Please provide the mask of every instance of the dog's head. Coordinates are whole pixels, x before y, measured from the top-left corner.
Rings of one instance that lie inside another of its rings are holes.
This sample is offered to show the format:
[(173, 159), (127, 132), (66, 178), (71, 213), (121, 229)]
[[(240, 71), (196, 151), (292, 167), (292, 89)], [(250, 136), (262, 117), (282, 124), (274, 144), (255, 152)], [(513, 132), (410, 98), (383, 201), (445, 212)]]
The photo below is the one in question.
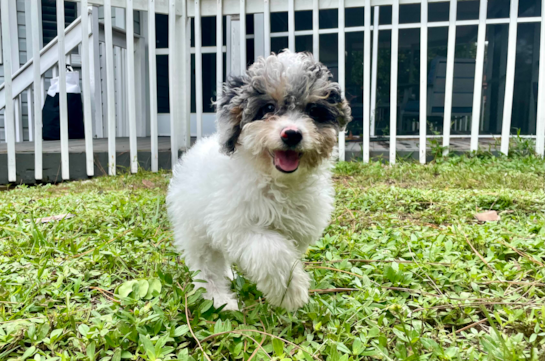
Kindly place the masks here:
[(292, 173), (301, 168), (308, 170), (317, 166), (330, 157), (336, 143), (337, 135), (351, 119), (351, 112), (348, 102), (343, 98), (339, 85), (331, 80), (331, 73), (324, 65), (314, 60), (310, 53), (295, 53), (285, 50), (280, 54), (258, 59), (243, 76), (232, 78), (225, 84), (223, 96), (216, 105), (219, 111), (218, 130), (222, 148), (225, 154), (241, 153), (249, 157), (263, 170), (272, 174), (276, 172)]

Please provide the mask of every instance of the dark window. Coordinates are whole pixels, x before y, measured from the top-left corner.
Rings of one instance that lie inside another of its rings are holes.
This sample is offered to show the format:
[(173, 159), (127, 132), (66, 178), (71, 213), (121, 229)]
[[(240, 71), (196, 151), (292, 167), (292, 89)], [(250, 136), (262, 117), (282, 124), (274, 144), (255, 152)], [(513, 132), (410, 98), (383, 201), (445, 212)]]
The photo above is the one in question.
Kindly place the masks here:
[(350, 32), (346, 33), (345, 44), (346, 55), (345, 62), (346, 69), (345, 76), (345, 95), (350, 104), (352, 113), (353, 121), (349, 124), (347, 129), (350, 136), (361, 136), (363, 133), (363, 51), (364, 32)]
[(202, 37), (202, 46), (216, 46), (216, 16), (212, 17), (202, 17), (201, 19), (202, 33), (201, 31)]
[[(211, 113), (215, 112), (212, 102), (216, 97), (216, 54), (202, 54), (202, 66), (204, 70), (202, 74), (203, 96), (203, 113)], [(196, 77), (195, 68), (195, 56), (193, 53), (191, 56), (191, 112), (196, 113), (196, 94), (195, 81)], [(225, 73), (225, 58), (224, 56), (224, 75)], [(212, 69), (212, 71), (206, 71), (206, 69)]]
[(398, 65), (397, 94), (397, 104), (398, 108), (397, 117), (397, 134), (401, 135), (418, 134), (419, 124), (419, 103), (420, 95), (419, 91), (420, 65), (420, 29), (399, 29)]
[(440, 2), (436, 3), (428, 3), (428, 21), (432, 22), (445, 21), (449, 21), (449, 14), (450, 6), (449, 2)]
[(319, 59), (321, 63), (328, 67), (333, 76), (333, 81), (338, 81), (338, 34), (322, 34), (319, 36), (320, 46), (320, 54)]
[(453, 84), (451, 126), (451, 134), (462, 134), (469, 135), (471, 132), (471, 121), (473, 105), (474, 80), (475, 70), (476, 45), (478, 26), (458, 26), (456, 30), (455, 60), (454, 65)]
[(518, 16), (521, 17), (526, 17), (541, 16), (541, 1), (539, 0), (519, 0), (519, 7)]
[(399, 24), (414, 23), (420, 23), (421, 8), (421, 4), (408, 4), (404, 5), (399, 5)]
[(161, 48), (168, 48), (168, 15), (159, 14), (155, 14), (155, 18), (156, 40), (156, 48), (160, 49)]
[(511, 121), (511, 134), (534, 135), (536, 134), (537, 102), (539, 67), (540, 27), (540, 23), (518, 23), (516, 54), (513, 103)]
[(376, 101), (376, 107), (374, 116), (375, 120), (375, 134), (380, 135), (384, 135), (389, 134), (390, 106), (390, 81), (391, 49), (391, 30), (380, 30), (378, 34), (379, 42), (378, 41), (377, 78)]
[[(43, 44), (46, 45), (57, 36), (56, 4), (56, 0), (42, 0), (42, 16), (43, 38)], [(64, 1), (65, 19), (65, 27), (74, 21), (77, 17), (77, 4), (75, 3)]]
[(428, 28), (428, 46), (427, 83), (427, 125), (426, 129), (428, 134), (441, 134), (443, 129), (446, 69), (447, 46), (448, 38), (448, 27)]
[(168, 76), (169, 72), (169, 62), (168, 55), (157, 55), (156, 58), (157, 89), (157, 101), (158, 113), (170, 113), (169, 94), (169, 80)]
[(319, 10), (319, 28), (322, 29), (337, 28), (338, 26), (338, 10), (336, 9), (329, 9), (325, 10)]
[(279, 13), (271, 13), (271, 14), (270, 18), (271, 32), (287, 32), (288, 30), (288, 13), (286, 12), (281, 12)]
[(254, 43), (254, 39), (246, 39), (246, 66), (248, 67), (252, 64), (254, 63), (255, 52)]
[(252, 14), (247, 14), (245, 18), (246, 20), (246, 34), (254, 34), (254, 15)]
[[(216, 46), (216, 16), (212, 17), (201, 17), (201, 34), (202, 46)], [(191, 47), (195, 47), (195, 19), (191, 17)], [(226, 17), (223, 17), (223, 45), (226, 45)], [(163, 26), (168, 35), (168, 15), (160, 15), (165, 17)], [(155, 27), (158, 28), (158, 22)], [(247, 32), (248, 30), (248, 23), (247, 25)]]
[(354, 8), (345, 8), (345, 26), (347, 27), (351, 27), (364, 26), (364, 8), (362, 7), (358, 7)]
[(481, 116), (479, 129), (481, 134), (501, 134), (504, 100), (506, 72), (508, 36), (509, 28), (509, 24), (492, 24), (487, 26), (486, 35), (486, 42), (483, 74), (482, 87)]
[(487, 18), (490, 19), (505, 18), (509, 18), (510, 6), (510, 0), (488, 0), (487, 11)]
[(304, 36), (296, 36), (295, 41), (295, 48), (296, 52), (300, 52), (307, 51), (312, 53), (313, 49), (313, 39), (312, 35), (306, 35)]
[(379, 25), (387, 25), (392, 24), (392, 6), (390, 5), (386, 5), (384, 6), (380, 6), (379, 9)]
[(288, 37), (275, 37), (271, 38), (271, 51), (277, 54), (288, 47)]
[(479, 1), (475, 0), (470, 1), (457, 1), (457, 20), (474, 20), (479, 18)]
[(295, 13), (295, 29), (296, 31), (305, 30), (312, 30), (312, 11), (298, 11), (296, 12)]

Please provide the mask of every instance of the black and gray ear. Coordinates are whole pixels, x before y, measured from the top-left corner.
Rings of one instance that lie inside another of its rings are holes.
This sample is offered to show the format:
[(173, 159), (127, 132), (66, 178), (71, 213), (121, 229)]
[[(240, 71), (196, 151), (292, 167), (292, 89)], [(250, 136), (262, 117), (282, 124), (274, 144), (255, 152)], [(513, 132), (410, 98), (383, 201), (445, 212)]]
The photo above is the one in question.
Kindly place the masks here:
[(341, 129), (344, 130), (349, 122), (352, 120), (351, 112), (351, 108), (349, 102), (344, 98), (342, 98), (341, 102), (337, 105), (341, 115), (338, 119), (339, 124)]
[(336, 106), (338, 112), (337, 121), (338, 121), (340, 130), (344, 130), (346, 126), (352, 119), (351, 112), (351, 108), (349, 102), (341, 95), (341, 91), (339, 86), (336, 84), (330, 91), (327, 99), (328, 103), (333, 104)]
[(241, 126), (244, 100), (242, 94), (242, 88), (245, 83), (245, 76), (236, 76), (228, 79), (223, 88), (223, 94), (220, 100), (216, 104), (216, 110), (219, 114), (217, 122), (217, 127), (220, 139), (221, 150), (228, 155), (234, 153), (242, 127)]

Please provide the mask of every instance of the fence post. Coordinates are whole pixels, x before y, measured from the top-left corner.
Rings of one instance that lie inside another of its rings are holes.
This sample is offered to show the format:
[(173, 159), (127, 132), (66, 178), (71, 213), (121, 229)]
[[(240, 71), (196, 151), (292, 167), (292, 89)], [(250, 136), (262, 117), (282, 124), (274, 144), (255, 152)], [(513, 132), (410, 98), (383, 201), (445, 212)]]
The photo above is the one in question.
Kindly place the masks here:
[(370, 78), (371, 56), (371, 13), (372, 9), (371, 4), (371, 0), (365, 0), (364, 17), (364, 24), (365, 28), (364, 33), (364, 51), (363, 68), (364, 66), (363, 75), (363, 163), (369, 163), (370, 129)]
[(390, 139), (389, 162), (393, 165), (396, 161), (396, 146), (397, 124), (397, 89), (398, 67), (398, 40), (399, 26), (398, 28), (399, 20), (399, 2), (396, 1), (392, 6), (392, 22), (391, 45), (391, 65), (390, 88)]
[[(545, 23), (543, 13), (542, 15), (540, 25), (540, 48), (539, 61), (540, 67), (539, 67), (538, 90), (536, 135), (536, 153), (542, 157), (544, 156), (545, 138), (545, 66)], [(545, 9), (545, 0), (542, 0), (542, 9)]]
[(178, 160), (179, 138), (179, 127), (180, 115), (181, 113), (179, 109), (180, 105), (179, 89), (182, 85), (179, 78), (178, 63), (179, 54), (177, 37), (179, 33), (176, 32), (177, 28), (177, 11), (176, 0), (169, 0), (169, 6), (168, 29), (169, 33), (168, 38), (169, 53), (168, 57), (169, 63), (169, 89), (170, 111), (170, 130), (171, 152), (171, 165), (173, 169)]
[(59, 90), (60, 124), (61, 157), (62, 180), (66, 180), (70, 179), (69, 168), (68, 119), (67, 99), (66, 80), (66, 64), (65, 45), (64, 41), (65, 35), (65, 31), (64, 0), (57, 0), (56, 4), (57, 16), (57, 28), (58, 50), (59, 57), (58, 61), (59, 67)]
[[(345, 27), (344, 0), (339, 0), (338, 9), (338, 80), (343, 96), (345, 96), (345, 32), (344, 34)], [(342, 129), (339, 133), (339, 147), (338, 145), (339, 158), (340, 162), (345, 160), (345, 133), (346, 129)]]
[(195, 28), (195, 78), (196, 100), (196, 111), (197, 139), (202, 138), (202, 124), (203, 102), (202, 65), (202, 37), (201, 14), (200, 0), (194, 0), (195, 12), (194, 20)]
[(484, 66), (484, 54), (485, 50), (486, 28), (487, 0), (480, 0), (480, 7), (478, 31), (476, 62), (474, 85), (474, 91), (471, 126), (471, 136), (470, 151), (478, 151), (479, 128), (481, 111), (482, 93), (482, 86)]
[(89, 53), (89, 14), (92, 13), (92, 8), (88, 8), (88, 0), (82, 0), (81, 7), (82, 42), (81, 51), (82, 76), (83, 96), (84, 126), (85, 136), (86, 162), (87, 176), (94, 176), (94, 164), (92, 124), (93, 123), (92, 119), (91, 102), (90, 69), (91, 67)]
[(502, 127), (501, 144), (501, 152), (506, 155), (508, 155), (510, 137), (512, 109), (514, 85), (515, 69), (517, 32), (518, 0), (511, 0), (508, 42), (507, 57), (506, 80)]
[[(11, 37), (7, 35), (10, 34), (10, 23), (9, 4), (10, 0), (2, 0), (1, 3), (3, 11), (1, 11), (2, 40), (3, 50), (4, 72), (4, 80), (5, 104), (4, 115), (5, 133), (7, 145), (8, 161), (8, 182), (16, 182), (16, 160), (15, 149), (14, 108), (12, 92), (12, 58)], [(16, 6), (14, 2), (12, 6)]]
[(427, 120), (427, 59), (428, 37), (428, 29), (427, 25), (428, 21), (428, 0), (422, 0), (421, 7), (420, 51), (420, 94), (419, 117), (419, 160), (421, 164), (426, 164), (426, 142)]
[(149, 69), (149, 80), (150, 112), (150, 123), (151, 145), (151, 172), (158, 172), (158, 134), (157, 123), (158, 112), (157, 97), (157, 81), (156, 58), (156, 40), (155, 17), (155, 0), (149, 0), (148, 5), (148, 47)]
[(444, 111), (443, 134), (443, 155), (447, 155), (449, 151), (451, 121), (453, 89), (453, 79), (455, 55), (456, 29), (457, 0), (450, 0), (449, 30), (448, 31), (447, 58), (446, 72), (445, 93)]
[(41, 46), (40, 37), (40, 31), (41, 17), (39, 17), (38, 1), (31, 1), (31, 22), (30, 26), (32, 34), (33, 63), (34, 105), (34, 122), (35, 130), (34, 134), (35, 170), (35, 180), (42, 180), (43, 174), (42, 134), (42, 81), (40, 65), (40, 50)]

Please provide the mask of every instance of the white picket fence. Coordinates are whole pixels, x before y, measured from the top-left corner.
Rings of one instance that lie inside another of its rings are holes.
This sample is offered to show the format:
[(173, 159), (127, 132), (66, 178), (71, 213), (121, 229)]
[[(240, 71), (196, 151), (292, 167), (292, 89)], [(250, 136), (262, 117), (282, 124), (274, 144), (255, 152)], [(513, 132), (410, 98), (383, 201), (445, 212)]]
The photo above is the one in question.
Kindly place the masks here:
[[(172, 162), (177, 160), (179, 150), (190, 146), (191, 54), (195, 54), (196, 119), (197, 139), (203, 135), (202, 43), (201, 20), (202, 16), (216, 16), (216, 52), (217, 94), (221, 97), (223, 73), (223, 15), (239, 16), (238, 44), (235, 53), (227, 54), (231, 72), (238, 67), (242, 73), (246, 67), (246, 14), (263, 13), (264, 54), (271, 52), (271, 38), (281, 34), (271, 34), (270, 12), (288, 12), (288, 48), (294, 52), (296, 34), (312, 35), (314, 56), (319, 54), (319, 10), (324, 9), (338, 9), (338, 28), (333, 31), (338, 34), (338, 77), (341, 88), (345, 91), (345, 8), (364, 7), (364, 26), (359, 30), (364, 32), (363, 73), (363, 89), (376, 87), (376, 61), (370, 61), (377, 51), (370, 46), (373, 35), (375, 48), (378, 42), (378, 30), (391, 29), (390, 104), (397, 104), (399, 29), (420, 28), (420, 44), (428, 44), (428, 29), (439, 26), (448, 27), (448, 46), (446, 78), (443, 145), (448, 148), (450, 141), (456, 25), (478, 25), (478, 35), (471, 131), (471, 151), (478, 148), (486, 25), (506, 23), (509, 27), (506, 85), (501, 140), (501, 152), (508, 154), (515, 71), (515, 57), (518, 22), (542, 22), (544, 16), (518, 18), (518, 0), (511, 0), (509, 19), (487, 19), (487, 0), (480, 0), (480, 14), (478, 20), (456, 20), (456, 5), (463, 0), (450, 0), (450, 16), (448, 21), (428, 23), (428, 3), (436, 0), (172, 0), (77, 0), (83, 10), (93, 6), (104, 6), (106, 87), (106, 99), (115, 99), (114, 72), (114, 46), (112, 38), (112, 7), (126, 8), (126, 92), (129, 127), (131, 171), (136, 172), (138, 168), (137, 156), (138, 148), (136, 127), (137, 107), (133, 18), (133, 9), (147, 12), (149, 79), (149, 118), (151, 133), (151, 170), (158, 171), (157, 92), (155, 34), (155, 13), (168, 14), (170, 118)], [(16, 182), (16, 169), (14, 101), (26, 90), (32, 90), (33, 116), (35, 147), (35, 179), (42, 180), (41, 104), (44, 96), (42, 75), (52, 66), (51, 59), (41, 58), (45, 48), (57, 47), (58, 56), (54, 61), (58, 65), (60, 81), (61, 166), (63, 179), (70, 180), (67, 107), (65, 83), (65, 55), (81, 43), (82, 82), (85, 134), (87, 175), (93, 176), (93, 133), (91, 117), (90, 70), (97, 59), (89, 54), (90, 11), (82, 11), (80, 18), (65, 30), (63, 21), (57, 22), (58, 38), (41, 50), (38, 26), (32, 26), (32, 59), (14, 73), (9, 32), (9, 8), (16, 5), (14, 0), (1, 0), (5, 83), (0, 89), (0, 108), (5, 108), (5, 125), (8, 154), (8, 177), (10, 182)], [(543, 155), (545, 132), (545, 69), (540, 68), (539, 76), (536, 147), (537, 153)], [(368, 163), (370, 152), (370, 126), (374, 112), (375, 91), (363, 91), (363, 161)], [(420, 46), (420, 110), (427, 109), (427, 46)], [(399, 4), (421, 3), (421, 21), (414, 24), (399, 24)], [(108, 125), (108, 174), (116, 174), (116, 122), (110, 121)], [(394, 164), (396, 159), (397, 119), (397, 106), (390, 106), (389, 161)], [(426, 162), (426, 111), (419, 111), (419, 158), (422, 164)], [(295, 11), (312, 10), (313, 27), (311, 31), (295, 31)], [(378, 25), (378, 5), (392, 5), (392, 25)], [(34, 80), (25, 87), (13, 87), (12, 80), (20, 71), (31, 71)], [(39, 24), (39, 0), (29, 0), (31, 4), (31, 24)], [(541, 26), (539, 63), (545, 65), (545, 26)], [(109, 119), (116, 119), (115, 101), (107, 101), (107, 114)], [(343, 161), (345, 153), (345, 133), (339, 135), (339, 156)], [(64, 19), (64, 0), (57, 0), (57, 19)], [(190, 48), (191, 18), (195, 19), (195, 47)], [(64, 36), (77, 27), (81, 33), (80, 37)], [(375, 22), (371, 23), (371, 12), (375, 12)], [(540, 5), (545, 11), (545, 0)]]

